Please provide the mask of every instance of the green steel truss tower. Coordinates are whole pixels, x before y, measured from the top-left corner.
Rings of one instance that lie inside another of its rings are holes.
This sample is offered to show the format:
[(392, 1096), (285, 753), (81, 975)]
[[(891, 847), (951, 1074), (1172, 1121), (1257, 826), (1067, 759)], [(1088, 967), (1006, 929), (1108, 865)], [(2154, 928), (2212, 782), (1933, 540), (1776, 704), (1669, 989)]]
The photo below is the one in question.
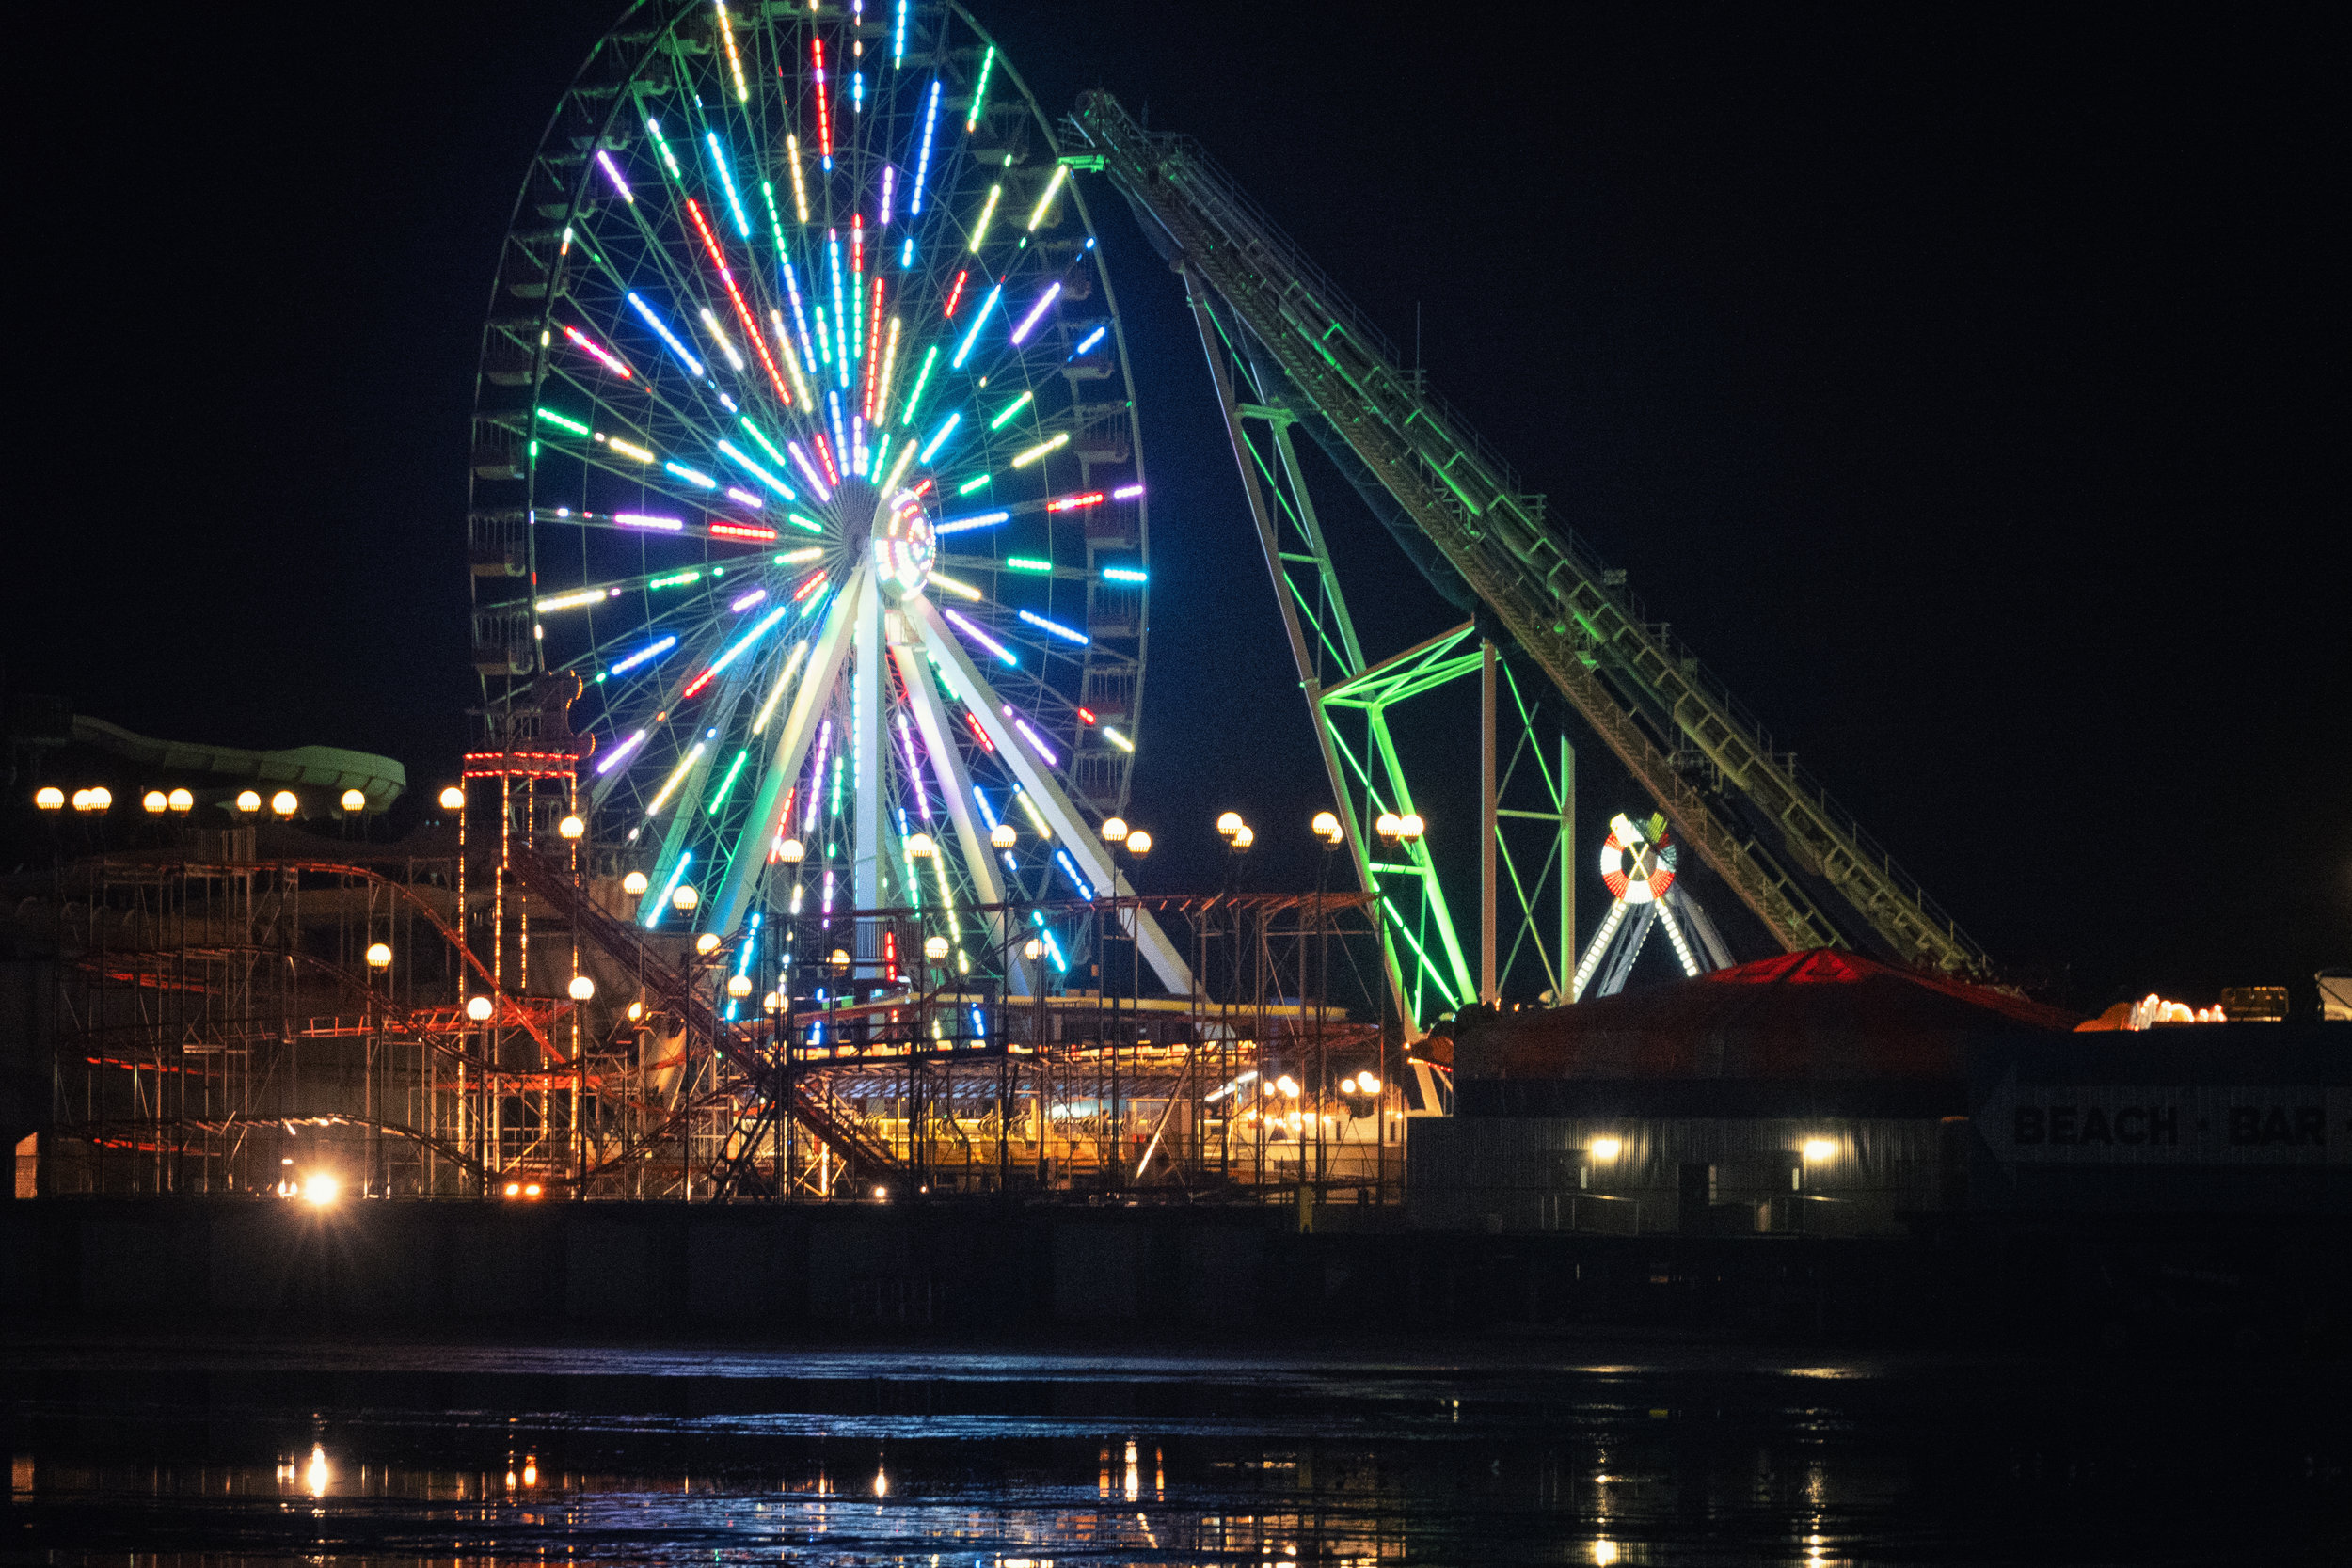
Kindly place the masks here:
[[(1534, 707), (1494, 650), (1495, 641), (1550, 683), (1661, 806), (1677, 830), (1785, 948), (1859, 947), (1948, 973), (1985, 974), (1987, 957), (1663, 626), (1645, 622), (1639, 600), (1570, 531), (1550, 523), (1504, 461), (1400, 358), (1385, 338), (1189, 137), (1144, 131), (1108, 93), (1087, 93), (1072, 120), (1088, 151), (1069, 160), (1103, 171), (1130, 200), (1152, 243), (1184, 278), (1336, 797), (1347, 807), (1348, 847), (1364, 887), (1381, 894), (1391, 988), (1409, 1016), (1425, 1017), (1431, 992), (1454, 1003), (1496, 995), (1496, 974), (1544, 924), (1557, 926), (1540, 958), (1563, 982), (1573, 944), (1572, 755), (1534, 742)], [(1384, 718), (1387, 705), (1474, 672), (1481, 680), (1485, 763), (1479, 974), (1474, 981), (1436, 870), (1421, 845), (1398, 853), (1372, 840), (1365, 807), (1410, 812), (1411, 791)], [(1458, 574), (1479, 608), (1470, 625), (1390, 657), (1367, 653), (1348, 610), (1292, 443), (1295, 425), (1312, 435), (1431, 575)], [(1548, 824), (1548, 847), (1512, 859), (1509, 828), (1531, 817)], [(1508, 777), (1534, 787), (1536, 811), (1502, 806)], [(1506, 879), (1518, 930), (1505, 949), (1497, 907)], [(1559, 911), (1545, 912), (1542, 882), (1558, 877)], [(1500, 738), (1497, 718), (1516, 720), (1514, 738)]]

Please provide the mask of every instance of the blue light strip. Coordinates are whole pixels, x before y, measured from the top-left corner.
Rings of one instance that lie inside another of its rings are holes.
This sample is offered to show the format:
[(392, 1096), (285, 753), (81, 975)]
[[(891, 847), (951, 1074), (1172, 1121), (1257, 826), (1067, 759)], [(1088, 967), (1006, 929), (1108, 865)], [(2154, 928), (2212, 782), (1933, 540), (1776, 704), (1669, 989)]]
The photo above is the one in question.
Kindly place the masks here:
[(972, 325), (966, 337), (951, 359), (951, 369), (961, 369), (969, 356), (990, 314), (1001, 296), (1003, 285), (999, 284), (993, 287), (979, 309), (974, 316)]
[(700, 378), (706, 375), (705, 367), (636, 293), (630, 291), (626, 297), (648, 325), (671, 350), (694, 377)]

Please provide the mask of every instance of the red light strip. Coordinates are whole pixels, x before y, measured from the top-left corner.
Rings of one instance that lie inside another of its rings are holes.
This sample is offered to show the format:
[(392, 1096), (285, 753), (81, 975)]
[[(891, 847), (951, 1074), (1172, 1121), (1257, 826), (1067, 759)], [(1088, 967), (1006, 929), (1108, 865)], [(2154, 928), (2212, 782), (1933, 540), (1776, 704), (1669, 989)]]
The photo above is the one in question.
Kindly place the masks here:
[(1103, 492), (1090, 492), (1083, 494), (1057, 499), (1048, 503), (1047, 510), (1052, 513), (1063, 513), (1102, 504), (1106, 499)]
[(681, 692), (681, 700), (691, 699), (704, 689), (714, 677), (717, 672), (715, 669), (707, 669), (695, 677)]
[(977, 742), (987, 752), (993, 753), (995, 749), (983, 728), (968, 710), (961, 714), (964, 721)]
[(686, 201), (686, 207), (704, 243), (711, 262), (729, 296), (742, 331), (758, 356), (782, 406), (793, 407), (791, 396), (767, 345), (766, 339), (752, 315), (724, 260), (720, 245), (695, 199), (690, 197)]
[(830, 132), (830, 121), (821, 37), (811, 39), (820, 153), (829, 165), (833, 154)]
[(950, 293), (946, 304), (945, 318), (952, 320), (969, 276), (968, 269), (960, 270), (951, 288)]
[(714, 537), (750, 540), (761, 542), (771, 542), (780, 537), (776, 530), (758, 526), (713, 522), (707, 525), (707, 532)]
[(824, 584), (827, 579), (828, 574), (826, 570), (820, 569), (811, 574), (794, 592), (792, 595), (793, 602), (802, 602)]
[(631, 369), (615, 356), (598, 345), (573, 327), (567, 325), (561, 328), (569, 341), (603, 364), (623, 380), (634, 378)]
[(814, 433), (812, 439), (833, 485), (837, 487), (841, 483), (839, 467), (834, 458), (824, 432), (820, 429)]
[(875, 405), (882, 357), (881, 342), (886, 279), (878, 274), (872, 280), (873, 295), (866, 339), (866, 369), (865, 415), (869, 424), (878, 422)]

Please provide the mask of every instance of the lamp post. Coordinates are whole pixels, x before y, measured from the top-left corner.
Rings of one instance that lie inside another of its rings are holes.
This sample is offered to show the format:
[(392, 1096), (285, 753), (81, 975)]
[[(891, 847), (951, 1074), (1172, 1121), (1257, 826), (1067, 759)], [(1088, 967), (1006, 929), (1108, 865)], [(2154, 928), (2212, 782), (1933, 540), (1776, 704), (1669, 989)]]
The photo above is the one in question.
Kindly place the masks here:
[[(1388, 853), (1393, 853), (1398, 847), (1415, 844), (1425, 834), (1425, 820), (1417, 813), (1382, 812), (1375, 821), (1375, 832)], [(1395, 1078), (1398, 1063), (1392, 1062), (1387, 1050), (1386, 1013), (1390, 988), (1384, 983), (1381, 988), (1380, 1039), (1383, 1080)], [(1386, 969), (1392, 961), (1392, 953), (1382, 905), (1375, 907), (1375, 915), (1380, 936), (1380, 955)], [(1388, 1098), (1384, 1087), (1378, 1108), (1381, 1120), (1380, 1179), (1385, 1196), (1385, 1150)], [(1401, 1013), (1406, 1002), (1400, 971), (1396, 990)], [(1407, 1020), (1400, 1016), (1400, 1057), (1402, 1053), (1402, 1037), (1408, 1027)]]
[(368, 1011), (363, 1040), (363, 1111), (368, 1120), (370, 1151), (368, 1168), (361, 1184), (362, 1196), (389, 1196), (389, 1180), (384, 1178), (383, 1148), (380, 1113), (378, 1109), (379, 1026), (377, 990), (379, 979), (386, 979), (394, 956), (390, 945), (377, 941), (366, 949)]

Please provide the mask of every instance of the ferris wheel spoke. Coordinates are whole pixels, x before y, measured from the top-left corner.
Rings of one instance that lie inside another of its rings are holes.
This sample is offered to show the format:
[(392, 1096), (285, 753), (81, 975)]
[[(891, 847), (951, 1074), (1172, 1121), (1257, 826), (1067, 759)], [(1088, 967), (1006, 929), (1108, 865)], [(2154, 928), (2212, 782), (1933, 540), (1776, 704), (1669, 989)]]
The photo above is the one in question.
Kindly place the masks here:
[[(984, 677), (928, 603), (916, 597), (905, 603), (910, 621), (920, 629), (925, 643), (962, 702), (975, 716), (1057, 838), (1097, 889), (1127, 897), (1134, 894), (1056, 778), (1040, 766), (1001, 714)], [(1189, 995), (1193, 987), (1189, 967), (1147, 911), (1134, 911), (1132, 932), (1163, 985), (1175, 994)]]
[[(875, 593), (870, 565), (860, 562), (836, 593), (813, 644), (768, 763), (761, 773), (757, 794), (747, 816), (746, 842), (762, 846), (782, 833), (785, 795), (797, 779), (834, 695), (850, 651), (852, 631), (864, 607)], [(738, 856), (726, 870), (713, 911), (715, 928), (728, 931), (739, 924), (755, 892), (755, 874), (764, 867), (764, 856)]]

